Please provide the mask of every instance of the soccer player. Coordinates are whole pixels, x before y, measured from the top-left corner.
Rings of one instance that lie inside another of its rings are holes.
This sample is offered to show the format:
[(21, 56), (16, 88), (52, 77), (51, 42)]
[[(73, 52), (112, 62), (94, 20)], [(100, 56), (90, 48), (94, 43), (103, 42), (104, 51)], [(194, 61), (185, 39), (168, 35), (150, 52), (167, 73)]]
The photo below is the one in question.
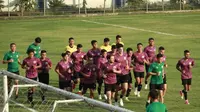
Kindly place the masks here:
[(104, 38), (104, 45), (101, 46), (100, 49), (104, 49), (108, 52), (112, 51), (111, 50), (111, 46), (109, 45), (110, 39), (108, 38)]
[[(129, 75), (128, 85), (128, 89), (126, 93), (126, 99), (125, 97), (126, 101), (130, 101), (129, 100), (128, 98), (131, 92), (132, 88), (132, 75), (130, 70), (128, 75)], [(133, 49), (132, 48), (128, 48), (126, 49), (127, 55), (128, 64), (130, 67), (130, 69), (133, 69), (132, 63)]]
[(101, 51), (98, 47), (97, 41), (95, 40), (93, 40), (91, 41), (92, 49), (90, 49), (87, 53), (87, 57), (89, 58), (93, 58), (93, 62), (95, 65), (99, 65), (100, 62), (99, 61), (101, 55)]
[(58, 74), (59, 78), (59, 88), (64, 90), (69, 91), (71, 92), (72, 90), (72, 75), (73, 71), (71, 70), (73, 70), (73, 66), (71, 62), (69, 60), (69, 55), (66, 53), (62, 53), (61, 56), (62, 56), (62, 60), (59, 62), (57, 64), (55, 68), (55, 72)]
[(147, 107), (146, 112), (167, 112), (167, 109), (165, 105), (161, 103), (160, 103), (158, 98), (159, 96), (159, 92), (156, 90), (154, 89), (150, 91), (149, 94), (150, 98), (152, 103)]
[(102, 67), (103, 75), (105, 86), (105, 88), (107, 96), (107, 102), (110, 104), (112, 104), (112, 100), (115, 96), (116, 88), (117, 79), (116, 75), (119, 74), (121, 74), (120, 66), (118, 62), (117, 64), (115, 61), (115, 59), (114, 55), (111, 55), (108, 63), (107, 61)]
[(153, 58), (156, 54), (156, 49), (155, 45), (154, 38), (149, 38), (148, 43), (149, 41), (149, 45), (148, 46), (144, 48), (144, 52), (148, 55), (148, 58), (150, 63), (149, 64), (145, 64), (146, 71), (145, 84), (145, 89), (149, 88), (148, 87), (148, 81), (147, 83), (148, 72), (149, 66), (152, 62), (153, 64)]
[(116, 45), (112, 45), (111, 50), (110, 52), (107, 52), (107, 56), (108, 60), (111, 55), (115, 55), (117, 53), (117, 49)]
[(39, 44), (40, 44), (42, 40), (40, 39), (42, 38), (38, 37), (36, 39), (35, 37), (35, 42), (30, 45), (29, 46), (27, 50), (27, 54), (28, 52), (28, 50), (33, 49), (34, 51), (34, 55), (36, 58), (40, 58), (40, 54), (41, 48)]
[(82, 90), (83, 84), (81, 81), (81, 80), (83, 77), (83, 76), (80, 72), (84, 65), (84, 61), (86, 58), (86, 53), (82, 51), (82, 47), (84, 47), (80, 44), (78, 44), (77, 47), (77, 51), (73, 52), (71, 56), (72, 61), (73, 59), (74, 69), (74, 74), (73, 78), (75, 79), (73, 79), (76, 84), (79, 84), (79, 91), (78, 93), (80, 94)]
[[(3, 64), (8, 64), (7, 68), (7, 72), (8, 71), (15, 74), (19, 75), (19, 65), (21, 65), (19, 57), (20, 55), (16, 50), (16, 45), (15, 43), (11, 43), (10, 46), (10, 51), (5, 54), (3, 60)], [(10, 93), (11, 85), (13, 79), (8, 77), (8, 90)], [(15, 97), (15, 99), (18, 98), (18, 88), (16, 88)], [(14, 82), (15, 85), (18, 85), (18, 80), (15, 79)]]
[(115, 99), (115, 104), (117, 107), (118, 103), (118, 92), (121, 84), (121, 89), (122, 89), (120, 97), (120, 106), (124, 106), (123, 99), (124, 95), (125, 95), (128, 88), (129, 72), (130, 68), (128, 64), (126, 52), (125, 54), (123, 50), (123, 46), (122, 44), (118, 44), (117, 47), (117, 54), (115, 56), (115, 61), (120, 64), (121, 71), (121, 75), (120, 73), (117, 80), (117, 88), (118, 88), (116, 92)]
[(97, 72), (98, 74), (97, 66), (93, 63), (93, 59), (92, 58), (88, 58), (88, 62), (83, 68), (81, 72), (83, 74), (84, 78), (83, 83), (84, 83), (83, 88), (82, 95), (86, 94), (88, 88), (89, 90), (90, 88), (90, 98), (92, 98), (93, 100), (94, 96), (94, 91), (96, 88), (96, 82)]
[(190, 58), (190, 52), (189, 50), (185, 50), (184, 53), (184, 58), (180, 59), (177, 64), (176, 66), (177, 70), (181, 72), (181, 76), (183, 88), (184, 89), (180, 91), (181, 98), (183, 99), (183, 94), (185, 99), (185, 104), (189, 104), (188, 97), (187, 99), (187, 94), (191, 87), (192, 79), (192, 71), (191, 71), (194, 66), (194, 59)]
[[(41, 63), (39, 59), (35, 57), (34, 56), (34, 52), (36, 52), (32, 49), (30, 49), (27, 51), (28, 57), (23, 60), (22, 67), (24, 69), (26, 69), (26, 78), (27, 78), (37, 81), (38, 73), (38, 68), (42, 67), (41, 66)], [(32, 107), (34, 106), (33, 99), (33, 93), (35, 92), (35, 88), (33, 87), (31, 88), (28, 89), (28, 94), (27, 98), (28, 96), (28, 101), (30, 102)]]
[[(98, 72), (97, 80), (98, 86), (98, 91), (99, 99), (101, 100), (102, 99), (101, 94), (101, 90), (103, 82), (103, 76), (102, 78), (103, 75), (102, 68), (105, 63), (108, 62), (107, 56), (107, 52), (104, 48), (102, 51), (101, 49), (101, 56), (99, 61), (100, 61), (99, 65), (97, 65), (97, 68), (100, 68)], [(105, 97), (106, 93), (104, 90), (104, 95), (105, 99), (108, 97)]]
[(138, 43), (137, 46), (137, 51), (133, 54), (134, 66), (135, 70), (134, 68), (134, 74), (136, 81), (135, 86), (135, 90), (134, 94), (138, 96), (139, 98), (140, 96), (140, 92), (142, 88), (142, 83), (144, 78), (145, 64), (149, 64), (149, 62), (147, 54), (144, 52), (143, 51), (143, 47), (142, 43)]
[[(162, 62), (164, 62), (165, 66), (164, 64), (165, 68), (169, 66), (167, 65), (166, 61), (165, 50), (165, 48), (161, 46), (160, 48), (159, 46), (159, 54), (162, 54), (163, 56), (162, 60), (163, 58)], [(164, 72), (163, 85), (164, 85), (163, 90), (163, 96), (165, 96), (167, 89), (167, 85), (166, 72), (164, 68)], [(156, 62), (157, 60), (156, 55), (153, 59), (153, 62)], [(148, 80), (148, 77), (147, 78)]]
[[(160, 97), (160, 102), (164, 103), (162, 102), (164, 102), (163, 95), (163, 85), (164, 69), (164, 63), (161, 61), (163, 61), (162, 57), (163, 59), (163, 55), (161, 54), (157, 54), (157, 61), (152, 63), (149, 68), (148, 74), (151, 75), (150, 86), (150, 90), (157, 89), (159, 91)], [(147, 105), (150, 103), (150, 98), (148, 98)]]
[(124, 43), (120, 40), (122, 39), (121, 35), (117, 35), (116, 38), (116, 42), (111, 45), (113, 45), (122, 44), (124, 47)]
[(71, 37), (68, 39), (69, 45), (65, 47), (65, 52), (67, 51), (71, 52), (69, 53), (71, 54), (76, 51), (77, 51), (77, 46), (75, 44), (74, 39), (75, 38)]
[[(41, 52), (41, 56), (40, 61), (42, 66), (40, 66), (42, 67), (38, 69), (38, 74), (39, 82), (43, 83), (48, 85), (49, 83), (49, 71), (52, 67), (52, 63), (50, 59), (48, 58), (47, 57), (47, 51), (46, 50), (42, 50)], [(40, 93), (42, 97), (42, 102), (45, 103), (45, 94), (46, 90), (45, 89), (41, 89)]]

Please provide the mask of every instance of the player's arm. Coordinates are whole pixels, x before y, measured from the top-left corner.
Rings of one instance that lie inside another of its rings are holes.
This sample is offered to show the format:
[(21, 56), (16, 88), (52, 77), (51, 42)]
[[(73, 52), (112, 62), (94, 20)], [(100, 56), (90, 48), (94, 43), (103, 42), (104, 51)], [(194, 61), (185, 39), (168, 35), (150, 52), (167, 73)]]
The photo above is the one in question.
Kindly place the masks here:
[(24, 59), (23, 62), (21, 66), (22, 68), (28, 70), (30, 68), (26, 66), (26, 63)]
[(120, 66), (118, 65), (116, 69), (113, 69), (113, 72), (118, 74), (122, 74), (120, 73), (122, 72)]
[(48, 62), (48, 67), (47, 65), (48, 69), (50, 69), (52, 68), (52, 63), (50, 59)]
[(145, 57), (144, 62), (145, 64), (150, 65), (149, 59), (146, 53), (145, 52)]
[(59, 68), (59, 64), (57, 64), (56, 68), (55, 66), (55, 71), (60, 77), (64, 78), (64, 76), (60, 73)]
[(2, 62), (4, 64), (6, 64), (12, 62), (14, 61), (11, 59), (8, 60), (8, 56), (9, 55), (5, 54)]
[(182, 71), (180, 67), (180, 60), (176, 65), (176, 69), (181, 72), (182, 72)]
[(37, 63), (37, 65), (36, 66), (32, 66), (36, 69), (43, 67), (42, 66), (40, 60), (38, 58)]
[(151, 64), (149, 68), (148, 73), (149, 75), (153, 75), (156, 76), (160, 74), (157, 72), (153, 72), (153, 65)]

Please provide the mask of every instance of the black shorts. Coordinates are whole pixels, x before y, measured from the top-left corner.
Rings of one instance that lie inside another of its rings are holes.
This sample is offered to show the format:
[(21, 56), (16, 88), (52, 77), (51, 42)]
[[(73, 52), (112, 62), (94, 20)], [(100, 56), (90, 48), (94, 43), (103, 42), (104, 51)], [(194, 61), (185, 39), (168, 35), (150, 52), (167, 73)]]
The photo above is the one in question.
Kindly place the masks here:
[(73, 87), (72, 86), (71, 80), (69, 81), (59, 81), (59, 88), (62, 89), (69, 87)]
[(163, 90), (164, 87), (163, 84), (150, 84), (150, 90), (156, 89), (159, 90)]
[(129, 78), (128, 83), (131, 84), (132, 82), (132, 75), (130, 71), (128, 75), (129, 76), (128, 80)]
[(149, 70), (150, 65), (145, 64), (146, 76), (148, 73), (148, 68)]
[(163, 83), (163, 84), (167, 84), (167, 81), (166, 74), (164, 74)]
[(105, 89), (107, 93), (107, 91), (116, 92), (116, 84), (105, 84)]
[(79, 72), (74, 71), (74, 79), (80, 78), (84, 78), (84, 76)]
[(90, 84), (83, 84), (83, 90), (91, 89), (95, 90), (96, 88), (96, 84), (94, 83)]
[[(8, 77), (9, 84), (10, 82), (11, 84), (13, 79), (16, 80), (18, 80), (10, 77)], [(19, 71), (15, 72), (10, 72), (15, 74), (17, 75), (20, 75)]]
[(97, 82), (98, 84), (102, 84), (103, 82), (103, 78), (97, 78)]
[(192, 81), (191, 77), (190, 79), (182, 79), (182, 85), (191, 85)]
[(39, 82), (43, 83), (48, 85), (49, 83), (49, 73), (38, 73)]
[(134, 72), (135, 79), (136, 78), (140, 77), (138, 78), (144, 78), (144, 72)]
[(128, 83), (129, 79), (129, 75), (127, 74), (128, 75), (123, 75), (119, 74), (121, 75), (117, 76), (117, 85), (119, 85), (123, 83)]

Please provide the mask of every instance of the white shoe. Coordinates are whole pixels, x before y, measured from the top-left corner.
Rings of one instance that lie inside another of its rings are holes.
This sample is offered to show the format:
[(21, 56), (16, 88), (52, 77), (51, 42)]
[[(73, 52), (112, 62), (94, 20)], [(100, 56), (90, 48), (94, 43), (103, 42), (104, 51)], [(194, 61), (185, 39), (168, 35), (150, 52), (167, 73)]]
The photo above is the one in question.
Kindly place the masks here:
[(145, 85), (145, 90), (149, 89), (148, 88), (148, 85), (146, 83)]
[(138, 92), (137, 95), (137, 97), (140, 97), (140, 92)]
[(126, 101), (130, 101), (128, 97), (125, 97), (125, 99)]
[(119, 106), (118, 103), (119, 102), (115, 102), (114, 106), (115, 105), (117, 108)]
[(137, 89), (138, 88), (135, 88), (134, 95), (136, 96), (138, 92)]
[(120, 106), (124, 107), (122, 106), (124, 106), (123, 100), (124, 99), (120, 98)]
[(100, 94), (99, 96), (99, 100), (102, 100), (102, 96)]
[(108, 95), (104, 94), (104, 99), (107, 100), (107, 96)]

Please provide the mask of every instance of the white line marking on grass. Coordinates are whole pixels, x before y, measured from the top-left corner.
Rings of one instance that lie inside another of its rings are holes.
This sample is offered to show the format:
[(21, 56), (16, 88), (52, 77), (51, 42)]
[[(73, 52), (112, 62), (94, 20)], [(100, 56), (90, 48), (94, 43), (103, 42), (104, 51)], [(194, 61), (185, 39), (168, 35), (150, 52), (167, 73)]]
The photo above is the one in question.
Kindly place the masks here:
[(143, 29), (138, 28), (134, 27), (123, 26), (121, 25), (111, 24), (98, 22), (86, 20), (80, 20), (84, 22), (97, 24), (109, 26), (117, 27), (121, 28), (130, 29), (134, 30), (147, 32), (159, 34), (163, 35), (174, 36), (182, 36), (184, 35), (179, 35), (168, 33), (156, 31)]

